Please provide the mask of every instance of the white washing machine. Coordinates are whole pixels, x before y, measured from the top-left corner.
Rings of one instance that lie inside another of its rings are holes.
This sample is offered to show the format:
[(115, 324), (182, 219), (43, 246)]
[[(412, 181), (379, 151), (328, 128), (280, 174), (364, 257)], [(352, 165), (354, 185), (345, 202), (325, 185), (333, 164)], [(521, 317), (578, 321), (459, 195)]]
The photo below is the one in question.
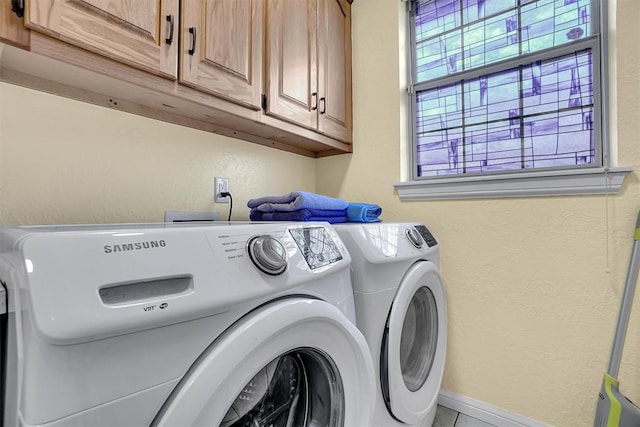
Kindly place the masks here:
[(275, 426), (369, 426), (375, 402), (373, 364), (365, 339), (355, 326), (349, 255), (334, 229), (325, 223), (285, 224), (228, 224), (216, 225), (171, 225), (167, 224), (14, 228), (0, 229), (0, 279), (7, 290), (9, 303), (4, 414), (4, 426)]
[(443, 376), (447, 337), (447, 324), (445, 291), (439, 269), (439, 245), (425, 225), (412, 223), (335, 224), (336, 230), (347, 247), (352, 257), (353, 280), (358, 328), (363, 332), (372, 353), (377, 379), (377, 400), (373, 426), (431, 426), (434, 420), (438, 396)]

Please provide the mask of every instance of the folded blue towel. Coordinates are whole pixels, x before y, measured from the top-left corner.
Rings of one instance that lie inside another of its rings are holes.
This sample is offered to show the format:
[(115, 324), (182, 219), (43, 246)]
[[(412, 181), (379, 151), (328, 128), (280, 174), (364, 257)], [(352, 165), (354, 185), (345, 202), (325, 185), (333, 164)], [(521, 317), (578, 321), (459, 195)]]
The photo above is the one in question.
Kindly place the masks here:
[(250, 215), (263, 215), (269, 213), (282, 213), (305, 216), (305, 218), (312, 217), (334, 217), (347, 216), (347, 209), (335, 210), (313, 209), (302, 209), (297, 211), (285, 212), (261, 212), (258, 208), (254, 208), (250, 210)]
[(302, 191), (294, 191), (290, 193), (282, 196), (268, 196), (249, 200), (247, 204), (249, 208), (256, 209), (263, 212), (289, 212), (304, 209), (341, 210), (348, 208), (348, 203), (344, 200)]
[(325, 221), (331, 223), (341, 223), (348, 222), (346, 211), (346, 209), (333, 211), (321, 210), (309, 210), (305, 209), (288, 212), (262, 212), (256, 209), (251, 209), (250, 214), (250, 219), (253, 221)]
[(347, 210), (347, 215), (350, 222), (378, 222), (381, 220), (378, 218), (382, 212), (382, 208), (378, 205), (374, 204), (358, 203), (349, 203)]

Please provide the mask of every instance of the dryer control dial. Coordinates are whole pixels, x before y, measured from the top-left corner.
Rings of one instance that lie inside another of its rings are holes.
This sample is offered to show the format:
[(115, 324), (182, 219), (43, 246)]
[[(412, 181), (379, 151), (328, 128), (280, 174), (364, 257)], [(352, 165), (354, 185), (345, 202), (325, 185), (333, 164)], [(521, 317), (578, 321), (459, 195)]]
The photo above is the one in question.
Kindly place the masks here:
[(421, 248), (424, 241), (421, 236), (416, 229), (412, 228), (410, 228), (405, 230), (405, 234), (411, 244), (415, 247), (419, 249)]
[(247, 249), (251, 260), (260, 270), (269, 275), (277, 275), (281, 274), (286, 270), (287, 264), (287, 255), (284, 245), (277, 239), (268, 235), (262, 235), (251, 238), (248, 243)]

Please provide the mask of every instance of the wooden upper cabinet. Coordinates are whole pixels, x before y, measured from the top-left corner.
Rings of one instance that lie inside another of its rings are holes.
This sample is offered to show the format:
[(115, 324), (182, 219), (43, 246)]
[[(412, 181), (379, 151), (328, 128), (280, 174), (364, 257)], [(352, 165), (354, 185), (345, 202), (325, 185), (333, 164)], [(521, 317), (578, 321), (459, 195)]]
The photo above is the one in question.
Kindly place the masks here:
[(0, 43), (7, 43), (22, 48), (29, 49), (30, 45), (30, 31), (25, 28), (22, 18), (12, 11), (12, 5), (10, 1), (0, 1)]
[(318, 38), (323, 41), (319, 45), (319, 77), (318, 91), (320, 95), (319, 104), (319, 131), (327, 135), (342, 141), (351, 142), (352, 138), (352, 114), (351, 55), (351, 29), (350, 4), (345, 0), (320, 0)]
[(317, 104), (318, 100), (317, 87), (317, 55), (316, 51), (317, 7), (317, 0), (267, 0), (267, 61), (266, 84), (267, 104), (266, 113), (313, 129), (317, 129)]
[(213, 0), (199, 1), (191, 0), (182, 2), (182, 26), (180, 54), (180, 81), (199, 90), (205, 91), (257, 110), (261, 107), (263, 32), (264, 13), (263, 0)]
[[(351, 0), (25, 0), (24, 29), (22, 20), (10, 12), (11, 0), (0, 0), (0, 41), (29, 49), (28, 56), (42, 59), (51, 69), (38, 69), (37, 60), (30, 75), (40, 78), (36, 83), (45, 88), (50, 88), (49, 80), (60, 84), (54, 86), (61, 94), (73, 93), (92, 102), (176, 122), (315, 157), (352, 151), (351, 73)], [(0, 55), (0, 61), (22, 61), (12, 45), (7, 47), (14, 55)], [(113, 102), (115, 95), (125, 102)]]
[(267, 27), (267, 114), (313, 129), (338, 140), (350, 143), (352, 139), (351, 86), (351, 38), (350, 3), (346, 0), (268, 0)]
[(26, 3), (25, 23), (27, 27), (116, 60), (166, 77), (177, 78), (179, 7), (179, 0), (31, 0)]

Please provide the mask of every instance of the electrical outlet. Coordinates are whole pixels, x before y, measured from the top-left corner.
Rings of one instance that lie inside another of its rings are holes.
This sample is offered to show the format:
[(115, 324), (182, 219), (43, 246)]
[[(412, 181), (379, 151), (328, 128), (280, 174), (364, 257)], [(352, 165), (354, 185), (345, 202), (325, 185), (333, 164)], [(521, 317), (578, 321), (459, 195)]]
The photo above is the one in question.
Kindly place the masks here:
[(215, 177), (214, 182), (214, 199), (216, 203), (229, 203), (229, 196), (222, 197), (220, 193), (229, 192), (229, 179), (227, 178)]

